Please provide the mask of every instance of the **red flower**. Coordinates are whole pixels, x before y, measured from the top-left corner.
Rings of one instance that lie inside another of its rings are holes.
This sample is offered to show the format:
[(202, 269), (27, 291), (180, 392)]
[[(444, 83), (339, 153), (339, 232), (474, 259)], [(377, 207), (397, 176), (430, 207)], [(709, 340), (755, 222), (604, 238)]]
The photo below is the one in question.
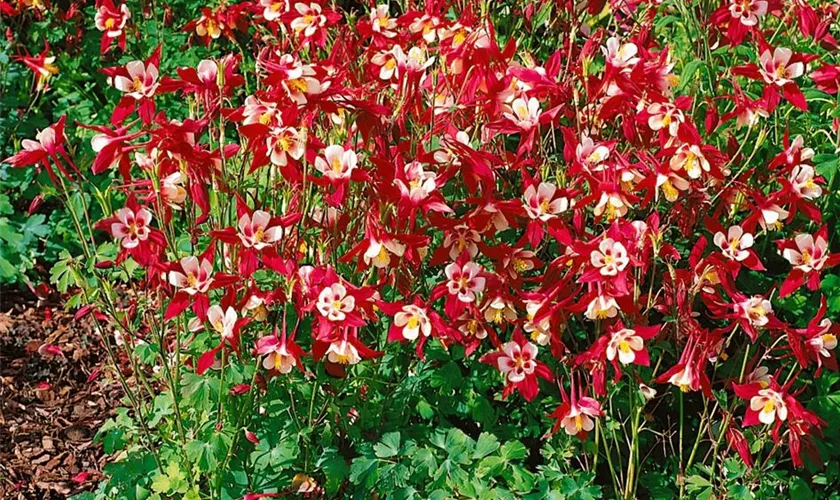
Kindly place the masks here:
[(535, 398), (539, 390), (538, 377), (551, 382), (554, 378), (548, 367), (543, 363), (535, 359), (539, 351), (536, 346), (525, 339), (519, 329), (514, 334), (512, 340), (499, 347), (498, 351), (484, 355), (479, 361), (483, 363), (496, 366), (505, 378), (505, 386), (502, 397), (506, 398), (513, 390), (517, 390), (527, 402)]

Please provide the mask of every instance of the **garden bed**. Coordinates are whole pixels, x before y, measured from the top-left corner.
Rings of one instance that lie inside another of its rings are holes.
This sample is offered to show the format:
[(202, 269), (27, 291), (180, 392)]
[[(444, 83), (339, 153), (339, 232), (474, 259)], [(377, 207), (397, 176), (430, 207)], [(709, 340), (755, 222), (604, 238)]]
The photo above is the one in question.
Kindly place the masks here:
[(121, 389), (116, 381), (110, 379), (102, 369), (105, 355), (100, 343), (86, 322), (75, 321), (71, 315), (51, 306), (40, 307), (3, 292), (3, 311), (0, 315), (0, 479), (0, 497), (49, 499), (62, 498), (94, 486), (106, 461), (101, 445), (92, 442), (97, 430), (121, 397)]

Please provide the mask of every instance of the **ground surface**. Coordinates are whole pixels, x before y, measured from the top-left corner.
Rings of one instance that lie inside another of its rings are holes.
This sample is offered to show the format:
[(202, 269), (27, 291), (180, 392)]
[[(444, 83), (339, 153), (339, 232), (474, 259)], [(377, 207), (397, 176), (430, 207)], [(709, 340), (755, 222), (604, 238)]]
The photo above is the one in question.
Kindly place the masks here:
[(53, 306), (34, 303), (11, 293), (0, 291), (0, 499), (61, 499), (95, 486), (106, 459), (100, 445), (93, 443), (93, 438), (102, 422), (110, 416), (112, 408), (119, 405), (121, 394), (118, 383), (107, 376), (103, 366), (106, 356), (100, 342), (86, 322), (74, 321), (72, 316)]

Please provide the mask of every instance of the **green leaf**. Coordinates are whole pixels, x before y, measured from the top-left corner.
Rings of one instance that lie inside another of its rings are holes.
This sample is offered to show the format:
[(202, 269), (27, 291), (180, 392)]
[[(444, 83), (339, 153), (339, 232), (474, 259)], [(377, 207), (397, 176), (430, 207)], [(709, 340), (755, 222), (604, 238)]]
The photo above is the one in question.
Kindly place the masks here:
[(800, 477), (792, 477), (789, 482), (790, 492), (790, 498), (798, 500), (808, 500), (814, 498), (814, 493), (806, 482)]
[(378, 460), (367, 457), (359, 457), (354, 459), (350, 468), (350, 480), (353, 484), (360, 485), (364, 485), (369, 488), (373, 486), (376, 481), (377, 473)]
[(194, 440), (186, 445), (186, 452), (187, 456), (193, 463), (197, 464), (201, 471), (206, 472), (213, 470), (218, 466), (218, 462), (213, 446), (209, 443), (198, 440)]
[(703, 61), (699, 59), (694, 59), (685, 65), (682, 72), (680, 76), (680, 81), (679, 85), (677, 89), (678, 92), (682, 91), (689, 83), (696, 80), (695, 75), (698, 69), (703, 63)]
[(153, 491), (160, 494), (164, 494), (170, 491), (170, 481), (168, 476), (164, 474), (160, 474), (155, 477), (152, 483), (151, 487)]
[(431, 477), (433, 472), (438, 468), (437, 460), (432, 450), (425, 448), (420, 448), (414, 455), (412, 459), (412, 465), (417, 471), (425, 474)]
[(491, 477), (500, 474), (504, 469), (506, 462), (504, 458), (497, 456), (488, 456), (480, 461), (476, 468), (476, 474), (482, 477)]
[(374, 446), (375, 455), (380, 458), (389, 458), (395, 456), (399, 453), (400, 443), (400, 432), (392, 432), (384, 435), (379, 443)]
[(473, 459), (480, 459), (496, 451), (500, 446), (498, 439), (494, 435), (487, 432), (482, 432), (480, 435), (473, 452)]
[(431, 419), (434, 415), (434, 411), (430, 404), (424, 399), (422, 399), (417, 403), (416, 408), (418, 412), (423, 418), (427, 419)]
[(193, 372), (185, 372), (182, 377), (182, 394), (187, 405), (200, 409), (206, 408), (211, 401), (215, 401), (218, 397), (218, 389), (219, 385), (218, 380), (215, 380), (209, 376), (199, 375)]
[(10, 202), (9, 196), (4, 193), (0, 193), (0, 214), (8, 215), (14, 213), (14, 209)]
[(527, 448), (519, 441), (511, 441), (506, 443), (501, 447), (501, 451), (500, 453), (503, 458), (507, 460), (514, 460), (521, 459), (527, 456), (528, 452)]
[(325, 478), (324, 487), (328, 495), (333, 495), (338, 491), (350, 472), (350, 468), (342, 457), (334, 455), (318, 462), (318, 467), (323, 471)]

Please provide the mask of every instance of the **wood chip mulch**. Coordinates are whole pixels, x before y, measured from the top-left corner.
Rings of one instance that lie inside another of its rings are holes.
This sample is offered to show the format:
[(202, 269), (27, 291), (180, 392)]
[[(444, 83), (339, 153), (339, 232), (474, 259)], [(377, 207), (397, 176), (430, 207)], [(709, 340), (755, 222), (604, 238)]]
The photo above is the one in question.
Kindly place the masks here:
[(45, 307), (19, 300), (9, 300), (9, 294), (2, 292), (0, 317), (0, 499), (62, 499), (85, 490), (93, 489), (102, 476), (101, 471), (107, 460), (101, 446), (92, 440), (103, 422), (120, 403), (122, 392), (117, 381), (106, 376), (106, 355), (96, 334), (85, 321), (77, 321), (57, 307)]

